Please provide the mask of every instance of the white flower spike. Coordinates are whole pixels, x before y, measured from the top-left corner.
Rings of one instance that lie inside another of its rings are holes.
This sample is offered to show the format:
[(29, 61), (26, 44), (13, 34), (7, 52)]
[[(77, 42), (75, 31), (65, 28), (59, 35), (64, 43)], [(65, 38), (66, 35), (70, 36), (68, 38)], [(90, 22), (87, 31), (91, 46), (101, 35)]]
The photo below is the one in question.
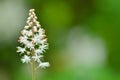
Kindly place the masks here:
[(29, 17), (27, 18), (26, 25), (21, 32), (22, 36), (20, 36), (18, 42), (19, 40), (20, 46), (16, 48), (19, 49), (16, 51), (22, 55), (20, 56), (23, 56), (21, 59), (22, 62), (25, 63), (31, 63), (33, 65), (34, 62), (34, 65), (38, 67), (45, 68), (50, 66), (49, 62), (44, 62), (40, 59), (43, 57), (43, 53), (47, 50), (45, 49), (48, 49), (48, 45), (47, 40), (45, 33), (45, 30), (43, 28), (42, 29), (40, 24), (37, 20), (37, 19), (36, 15), (34, 11), (36, 10), (34, 9), (30, 9), (29, 12)]

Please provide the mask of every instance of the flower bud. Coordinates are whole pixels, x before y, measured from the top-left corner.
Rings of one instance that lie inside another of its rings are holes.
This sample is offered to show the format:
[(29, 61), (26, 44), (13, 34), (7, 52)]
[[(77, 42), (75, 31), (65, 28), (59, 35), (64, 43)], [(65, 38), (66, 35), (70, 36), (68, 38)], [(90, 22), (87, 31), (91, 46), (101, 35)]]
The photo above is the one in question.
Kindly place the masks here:
[(27, 51), (27, 55), (30, 55), (30, 53), (31, 52)]
[(23, 27), (26, 29), (27, 29), (30, 27), (28, 26)]
[(33, 26), (33, 32), (37, 32), (37, 27), (35, 26)]
[(31, 17), (26, 18), (29, 20), (31, 20)]
[(33, 12), (35, 11), (35, 9), (31, 9), (28, 11)]
[(33, 26), (33, 22), (29, 22), (28, 24), (29, 26)]

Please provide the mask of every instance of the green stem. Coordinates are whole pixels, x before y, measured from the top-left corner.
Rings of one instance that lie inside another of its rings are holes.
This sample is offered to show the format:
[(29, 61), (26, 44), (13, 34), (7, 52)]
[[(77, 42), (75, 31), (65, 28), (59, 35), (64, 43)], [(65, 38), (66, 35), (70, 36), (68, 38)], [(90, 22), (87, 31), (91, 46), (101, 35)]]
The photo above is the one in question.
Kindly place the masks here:
[(32, 60), (32, 80), (35, 80), (35, 63), (33, 59)]

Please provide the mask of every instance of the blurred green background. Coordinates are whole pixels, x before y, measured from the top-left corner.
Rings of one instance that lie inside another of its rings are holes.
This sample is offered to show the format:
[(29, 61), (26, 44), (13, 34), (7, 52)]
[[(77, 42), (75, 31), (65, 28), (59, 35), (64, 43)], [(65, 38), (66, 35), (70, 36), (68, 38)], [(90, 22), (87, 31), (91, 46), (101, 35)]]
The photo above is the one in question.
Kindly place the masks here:
[(29, 9), (33, 8), (36, 10), (36, 14), (42, 26), (46, 31), (46, 32), (50, 46), (49, 50), (45, 54), (45, 60), (50, 62), (51, 66), (51, 67), (44, 70), (45, 69), (39, 69), (36, 74), (36, 80), (120, 80), (120, 0), (0, 0), (0, 37), (1, 35), (0, 42), (0, 80), (31, 80), (31, 66), (29, 65), (24, 64), (20, 61), (20, 57), (18, 53), (16, 53), (16, 48), (18, 44), (17, 42), (18, 38), (20, 35), (20, 31), (22, 30), (26, 23), (25, 23), (28, 16), (28, 13)]

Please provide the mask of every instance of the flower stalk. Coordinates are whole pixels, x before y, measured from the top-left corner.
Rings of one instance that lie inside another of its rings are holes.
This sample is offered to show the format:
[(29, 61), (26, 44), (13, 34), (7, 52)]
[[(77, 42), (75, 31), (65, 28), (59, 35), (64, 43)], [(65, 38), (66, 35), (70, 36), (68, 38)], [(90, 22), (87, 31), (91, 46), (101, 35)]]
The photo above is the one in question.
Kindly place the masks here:
[(22, 55), (21, 61), (24, 63), (30, 63), (32, 66), (32, 80), (35, 80), (35, 73), (36, 69), (40, 68), (38, 67), (45, 68), (50, 66), (49, 62), (44, 62), (42, 61), (43, 55), (43, 54), (46, 50), (47, 48), (48, 50), (48, 46), (47, 39), (45, 34), (45, 30), (43, 28), (42, 29), (40, 24), (37, 20), (37, 17), (34, 11), (36, 10), (34, 9), (30, 9), (29, 12), (29, 17), (27, 18), (26, 25), (24, 28), (21, 32), (22, 36), (20, 36), (18, 41), (20, 44), (19, 48), (18, 46), (17, 48), (17, 52), (20, 53), (21, 57)]
[(32, 80), (35, 80), (35, 63), (33, 59), (32, 62)]
[[(31, 62), (33, 63), (31, 63), (32, 71), (32, 80), (35, 80), (35, 62), (33, 58)], [(34, 51), (33, 50), (31, 54), (34, 55)]]

